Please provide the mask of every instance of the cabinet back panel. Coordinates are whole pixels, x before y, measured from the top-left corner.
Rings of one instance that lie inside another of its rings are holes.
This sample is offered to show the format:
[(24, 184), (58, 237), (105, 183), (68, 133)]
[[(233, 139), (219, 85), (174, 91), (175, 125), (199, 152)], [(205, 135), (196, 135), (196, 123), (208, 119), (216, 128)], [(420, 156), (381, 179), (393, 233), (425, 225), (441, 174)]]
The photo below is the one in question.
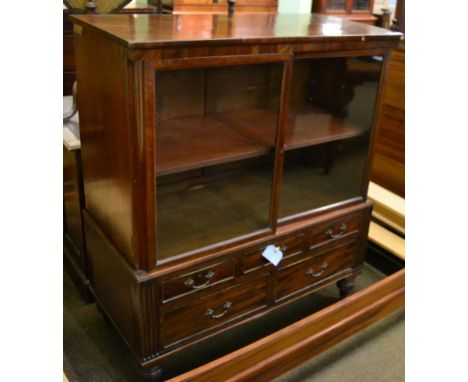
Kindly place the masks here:
[(156, 72), (157, 108), (158, 117), (162, 120), (192, 116), (200, 116), (233, 112), (243, 110), (263, 108), (277, 110), (280, 92), (282, 69), (280, 64), (258, 64), (254, 65), (241, 65), (228, 67), (187, 69)]
[(156, 111), (158, 120), (165, 120), (180, 117), (196, 116), (203, 115), (205, 106), (204, 101), (205, 71), (198, 69), (188, 69), (166, 72), (161, 72), (156, 74), (157, 91), (156, 95), (157, 99), (157, 107)]

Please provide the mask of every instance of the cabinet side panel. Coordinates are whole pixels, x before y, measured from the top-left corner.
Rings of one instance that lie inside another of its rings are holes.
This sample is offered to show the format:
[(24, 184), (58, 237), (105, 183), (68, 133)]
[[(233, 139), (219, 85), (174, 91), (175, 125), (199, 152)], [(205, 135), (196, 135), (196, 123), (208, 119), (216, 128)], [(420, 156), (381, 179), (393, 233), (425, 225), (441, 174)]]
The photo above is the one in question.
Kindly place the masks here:
[(141, 333), (139, 318), (139, 292), (137, 280), (133, 271), (99, 228), (91, 217), (85, 212), (83, 217), (89, 258), (89, 270), (92, 291), (98, 303), (103, 309), (135, 355), (139, 358), (140, 354)]
[(103, 231), (118, 249), (136, 267), (139, 263), (132, 249), (132, 194), (131, 145), (133, 141), (130, 131), (127, 106), (128, 98), (126, 53), (123, 48), (111, 40), (88, 29), (75, 26), (78, 99), (80, 118), (80, 128), (82, 148), (82, 158), (86, 204), (88, 212), (94, 217)]

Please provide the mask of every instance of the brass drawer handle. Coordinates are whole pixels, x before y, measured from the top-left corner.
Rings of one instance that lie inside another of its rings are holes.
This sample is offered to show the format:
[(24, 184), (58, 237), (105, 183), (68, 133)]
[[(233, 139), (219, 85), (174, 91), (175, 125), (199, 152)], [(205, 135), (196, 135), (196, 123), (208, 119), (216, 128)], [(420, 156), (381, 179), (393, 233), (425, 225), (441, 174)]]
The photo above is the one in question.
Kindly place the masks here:
[(220, 313), (219, 314), (215, 314), (214, 310), (210, 308), (205, 312), (205, 316), (208, 318), (213, 319), (218, 319), (223, 317), (227, 314), (229, 310), (232, 306), (232, 304), (230, 301), (226, 301), (223, 306), (223, 311)]
[(189, 288), (192, 289), (200, 289), (204, 287), (208, 286), (211, 281), (211, 280), (215, 275), (215, 273), (211, 271), (208, 271), (204, 277), (206, 280), (206, 282), (205, 283), (196, 285), (194, 280), (192, 278), (188, 278), (185, 282), (184, 284)]
[[(325, 234), (328, 238), (335, 239), (343, 236), (347, 228), (347, 224), (343, 223), (338, 227), (335, 226), (335, 227), (328, 229), (325, 233)], [(335, 230), (338, 229), (338, 233), (334, 233), (334, 229)]]
[(319, 277), (327, 270), (329, 263), (328, 265), (327, 261), (324, 261), (322, 265), (321, 266), (320, 271), (316, 273), (313, 272), (315, 271), (311, 268), (308, 269), (306, 273), (308, 276), (313, 277)]

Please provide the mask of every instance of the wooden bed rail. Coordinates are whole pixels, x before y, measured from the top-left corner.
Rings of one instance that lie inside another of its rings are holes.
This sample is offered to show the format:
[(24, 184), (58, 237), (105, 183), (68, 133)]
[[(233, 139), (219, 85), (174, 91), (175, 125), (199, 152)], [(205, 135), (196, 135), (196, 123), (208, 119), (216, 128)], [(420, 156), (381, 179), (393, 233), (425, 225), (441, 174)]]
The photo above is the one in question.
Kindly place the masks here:
[(275, 333), (234, 352), (174, 378), (169, 382), (177, 382), (200, 381), (206, 382), (233, 381), (269, 381), (324, 351), (389, 314), (404, 305), (405, 277), (405, 269), (398, 272), (354, 294)]

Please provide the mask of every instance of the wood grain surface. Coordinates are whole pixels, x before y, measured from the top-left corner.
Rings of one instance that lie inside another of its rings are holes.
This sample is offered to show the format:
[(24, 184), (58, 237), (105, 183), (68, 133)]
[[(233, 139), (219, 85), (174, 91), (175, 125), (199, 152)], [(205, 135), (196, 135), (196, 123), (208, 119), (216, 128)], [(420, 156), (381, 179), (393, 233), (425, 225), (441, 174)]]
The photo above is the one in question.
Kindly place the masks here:
[[(260, 14), (210, 15), (200, 19), (198, 15), (187, 14), (177, 15), (130, 15), (103, 15), (99, 17), (86, 15), (70, 16), (74, 23), (91, 26), (101, 33), (107, 35), (125, 46), (136, 48), (154, 48), (167, 46), (203, 44), (204, 46), (228, 44), (242, 45), (246, 43), (301, 43), (333, 41), (377, 41), (388, 40), (399, 41), (401, 34), (372, 26), (351, 22), (333, 17), (316, 14)], [(180, 26), (191, 23), (191, 28), (187, 30)], [(292, 25), (301, 25), (301, 28), (290, 29)], [(322, 28), (325, 23), (328, 28)]]

